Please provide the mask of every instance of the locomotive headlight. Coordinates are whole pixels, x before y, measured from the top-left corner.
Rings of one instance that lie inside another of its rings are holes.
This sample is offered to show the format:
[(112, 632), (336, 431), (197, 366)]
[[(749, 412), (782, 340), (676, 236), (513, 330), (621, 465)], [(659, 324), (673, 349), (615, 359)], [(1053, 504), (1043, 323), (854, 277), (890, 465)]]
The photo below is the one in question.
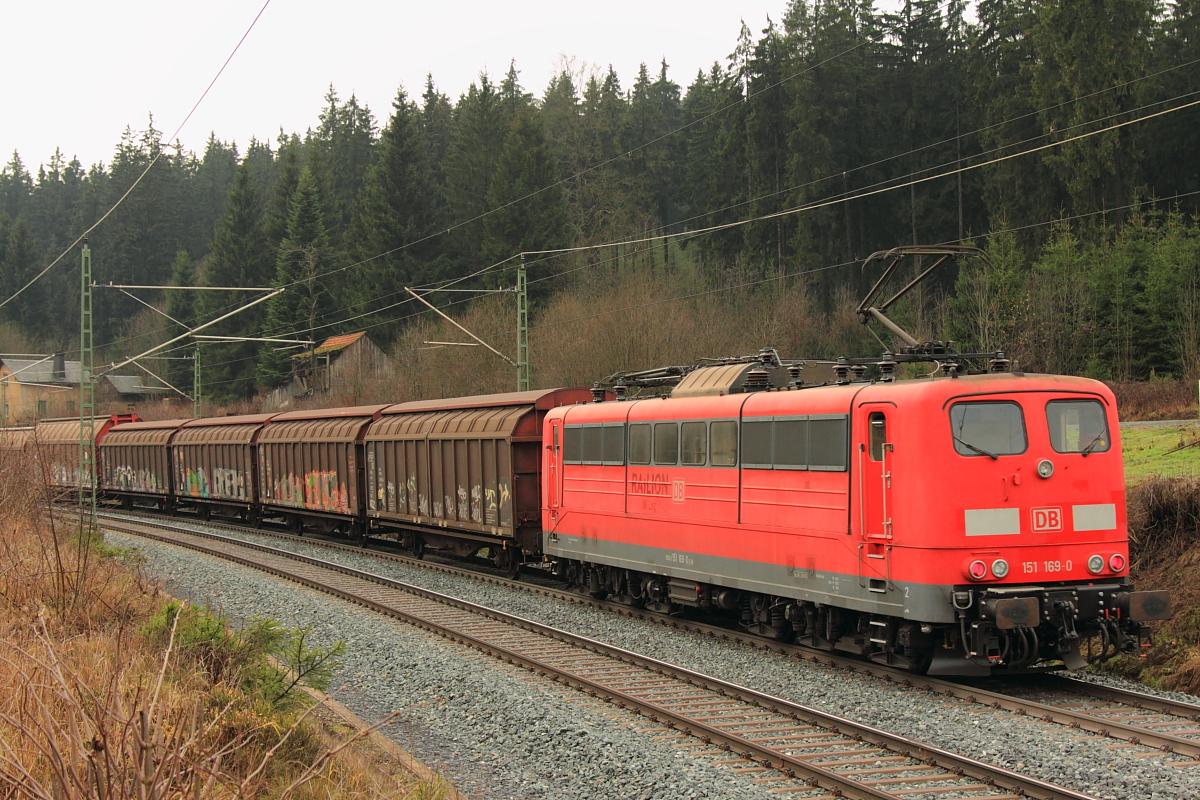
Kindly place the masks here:
[(1048, 459), (1043, 459), (1038, 464), (1036, 469), (1039, 476), (1044, 479), (1047, 479), (1053, 475), (1054, 471), (1054, 464)]
[(974, 580), (983, 580), (987, 575), (987, 566), (985, 562), (981, 560), (978, 560), (971, 562), (968, 568), (968, 576)]
[(1093, 555), (1088, 559), (1087, 566), (1089, 571), (1093, 574), (1099, 574), (1104, 568), (1105, 562), (1102, 556), (1098, 555)]
[(996, 559), (991, 566), (992, 574), (998, 579), (1002, 579), (1007, 576), (1010, 567), (1004, 559)]
[(1126, 560), (1124, 556), (1118, 553), (1111, 556), (1109, 560), (1109, 566), (1112, 571), (1118, 573), (1124, 570), (1126, 565)]

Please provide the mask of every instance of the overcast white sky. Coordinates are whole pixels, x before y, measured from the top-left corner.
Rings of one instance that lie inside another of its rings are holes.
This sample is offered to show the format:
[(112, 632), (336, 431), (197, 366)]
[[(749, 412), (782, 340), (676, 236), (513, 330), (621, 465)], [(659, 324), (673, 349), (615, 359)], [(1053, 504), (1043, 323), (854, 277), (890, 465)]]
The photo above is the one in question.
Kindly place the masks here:
[[(788, 0), (608, 0), (598, 3), (527, 0), (523, 2), (365, 2), (361, 0), (273, 0), (236, 57), (179, 137), (186, 148), (201, 152), (210, 130), (243, 148), (251, 135), (273, 140), (280, 129), (302, 132), (315, 122), (330, 82), (344, 98), (354, 91), (383, 122), (398, 85), (419, 96), (429, 71), (442, 91), (456, 99), (483, 68), (500, 77), (514, 57), (526, 90), (540, 96), (563, 56), (602, 67), (612, 63), (627, 88), (643, 60), (654, 70), (665, 55), (673, 78), (685, 88), (697, 71), (732, 52), (743, 17), (757, 36), (768, 17), (779, 20)], [(0, 49), (0, 74), (8, 75), (5, 105), (9, 110), (0, 126), (0, 164), (7, 163), (15, 148), (31, 171), (49, 159), (57, 145), (86, 165), (109, 160), (124, 127), (145, 128), (148, 113), (153, 111), (156, 128), (168, 134), (178, 125), (258, 11), (263, 0), (180, 0), (164, 3), (147, 0), (14, 2), (4, 4), (4, 45)]]

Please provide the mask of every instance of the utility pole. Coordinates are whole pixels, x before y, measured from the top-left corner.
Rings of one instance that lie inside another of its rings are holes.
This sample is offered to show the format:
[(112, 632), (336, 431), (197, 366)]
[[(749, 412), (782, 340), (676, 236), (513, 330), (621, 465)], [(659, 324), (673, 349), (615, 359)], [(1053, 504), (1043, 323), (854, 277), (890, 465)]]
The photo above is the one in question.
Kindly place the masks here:
[(195, 345), (193, 360), (193, 418), (198, 419), (202, 416), (201, 405), (201, 369), (200, 346), (199, 341)]
[(528, 341), (528, 296), (525, 258), (522, 253), (518, 270), (517, 301), (517, 391), (526, 391), (530, 390), (530, 371)]
[(95, 441), (95, 408), (92, 285), (92, 270), (90, 249), (86, 235), (83, 240), (81, 260), (80, 401), (79, 500), (88, 535), (95, 530), (97, 515), (97, 479)]

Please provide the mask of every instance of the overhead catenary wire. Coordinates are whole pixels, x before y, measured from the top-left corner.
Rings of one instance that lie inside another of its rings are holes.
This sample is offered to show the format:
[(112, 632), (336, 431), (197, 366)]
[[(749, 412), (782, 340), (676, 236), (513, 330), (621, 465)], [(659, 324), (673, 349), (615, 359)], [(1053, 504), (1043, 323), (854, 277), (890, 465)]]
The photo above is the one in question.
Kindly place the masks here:
[[(103, 215), (84, 231), (54, 260), (13, 294), (0, 303), (1, 309), (21, 294), (45, 275), (115, 211), (134, 190), (156, 164), (166, 150), (160, 143), (159, 150), (131, 185)], [(226, 69), (269, 5), (272, 0), (265, 0), (263, 5), (224, 62), (176, 129), (166, 141), (174, 141)]]
[[(536, 251), (540, 253), (556, 254), (608, 247), (631, 244), (638, 244), (648, 242), (658, 242), (670, 237), (689, 236), (694, 233), (704, 233), (744, 225), (776, 218), (785, 215), (793, 213), (797, 213), (802, 210), (815, 208), (847, 201), (880, 193), (879, 190), (864, 193), (861, 187), (853, 192), (847, 193), (842, 193), (824, 201), (819, 204), (813, 204), (757, 217), (747, 220), (737, 221), (694, 231), (685, 231), (676, 233), (660, 234), (646, 237), (639, 239), (625, 239), (618, 241), (613, 241), (597, 244), (557, 250), (553, 251)], [(1137, 78), (1118, 85), (1094, 92), (1090, 94), (1054, 105), (1047, 108), (1029, 112), (1007, 120), (1000, 121), (989, 126), (985, 126), (962, 135), (970, 136), (986, 130), (1004, 125), (1045, 111), (1054, 109), (1111, 91), (1115, 90), (1139, 81), (1149, 79), (1173, 70), (1183, 68), (1191, 65), (1200, 62), (1200, 58), (1193, 61), (1167, 68), (1153, 74)], [(763, 200), (777, 195), (809, 186), (837, 177), (837, 175), (830, 175), (823, 178), (816, 179), (807, 183), (770, 193), (745, 201), (718, 209), (705, 212), (683, 221), (685, 222), (701, 218), (745, 205), (749, 203)], [(414, 245), (445, 232), (448, 232), (463, 225), (480, 218), (490, 212), (490, 211), (473, 219), (456, 225), (425, 238), (408, 243), (398, 248), (377, 255), (354, 264), (324, 273), (320, 277), (325, 276), (346, 270), (383, 256)], [(360, 314), (326, 323), (309, 329), (305, 329), (305, 331), (318, 330), (316, 329), (332, 327), (354, 320), (377, 315), (392, 308), (399, 306), (411, 301), (406, 299), (390, 305), (364, 312)], [(942, 177), (948, 177), (970, 169), (974, 169), (1001, 161), (1007, 159), (996, 159), (991, 161), (966, 167), (959, 170), (955, 170), (923, 179), (900, 184), (892, 186), (887, 186), (881, 191), (886, 191), (898, 188), (902, 188), (931, 180), (935, 180)], [(483, 268), (467, 275), (439, 284), (443, 287), (447, 287), (474, 278), (492, 271), (502, 266), (510, 261), (517, 256), (514, 256)], [(878, 160), (869, 164), (861, 165), (846, 172), (853, 172), (868, 168), (892, 160), (903, 158), (908, 155), (943, 144), (952, 140), (948, 139), (941, 142), (923, 146), (918, 148), (914, 148), (905, 153)], [(1085, 122), (1079, 123), (1062, 130), (1069, 130), (1088, 125), (1094, 124), (1098, 121), (1112, 118), (1123, 114), (1136, 113), (1141, 110), (1165, 102), (1170, 102), (1170, 100), (1165, 100), (1145, 105), (1139, 108), (1116, 112), (1107, 116)], [(1062, 133), (1060, 131), (1040, 135), (1018, 142), (1010, 143), (993, 148), (983, 154), (998, 152), (1002, 150), (1017, 146), (1056, 133)], [(900, 178), (912, 176), (938, 168), (938, 166), (934, 166), (915, 170)], [(864, 188), (877, 187), (891, 182), (897, 180), (897, 178), (893, 178), (886, 181), (881, 181)], [(588, 171), (602, 165), (594, 165), (586, 170), (564, 180), (570, 180), (584, 174)], [(342, 309), (343, 311), (348, 310), (372, 301), (363, 301), (365, 302), (352, 305)], [(1038, 148), (1020, 153), (1014, 154), (1009, 157), (1014, 157), (1025, 154), (1029, 152), (1036, 152)], [(755, 92), (753, 96), (777, 85), (784, 81), (780, 81), (765, 89)], [(1171, 109), (1165, 112), (1140, 119), (1149, 119), (1177, 109)], [(654, 139), (652, 141), (644, 143), (633, 150), (639, 149), (653, 143)], [(1048, 146), (1065, 143), (1072, 140), (1068, 139), (1063, 141), (1052, 143)], [(435, 282), (418, 288), (424, 288), (432, 286), (438, 286), (438, 282)], [(533, 196), (536, 192), (514, 201), (512, 202), (518, 202), (529, 197)], [(947, 163), (959, 163), (963, 160), (959, 158)], [(688, 126), (683, 126), (670, 133), (678, 132)], [(1093, 132), (1087, 135), (1105, 132), (1105, 130)], [(1195, 93), (1189, 93), (1178, 97), (1186, 97)], [(783, 80), (788, 80), (797, 75), (804, 73), (802, 72)], [(536, 282), (549, 278), (540, 278), (533, 281)], [(689, 125), (694, 124), (699, 120), (695, 120), (687, 124)], [(1110, 130), (1120, 126), (1114, 126), (1106, 130)], [(321, 319), (325, 318), (330, 315), (322, 315)], [(401, 293), (399, 292), (394, 292), (391, 296)], [(661, 230), (662, 227), (650, 230)], [(977, 154), (971, 157), (976, 157), (982, 154)], [(569, 270), (572, 272), (577, 270)]]
[[(641, 149), (682, 131), (692, 126), (711, 118), (717, 114), (736, 106), (799, 76), (844, 56), (865, 45), (880, 42), (887, 36), (887, 31), (882, 31), (878, 38), (866, 37), (860, 42), (852, 47), (831, 56), (777, 81), (767, 86), (750, 93), (745, 97), (717, 109), (704, 116), (691, 121), (656, 138), (643, 143), (631, 149), (612, 159), (592, 165), (576, 174), (513, 201), (505, 206), (520, 202), (534, 196), (545, 189), (573, 180), (616, 160), (624, 158)], [(1200, 58), (1187, 63), (1169, 67), (1149, 75), (1145, 75), (1117, 85), (1096, 91), (1078, 98), (1073, 98), (1043, 109), (1029, 112), (1010, 119), (1001, 121), (954, 137), (959, 140), (964, 136), (969, 136), (1041, 113), (1074, 103), (1145, 80), (1200, 62)], [(457, 224), (451, 227), (393, 249), (375, 255), (367, 259), (321, 274), (317, 278), (351, 269), (381, 257), (391, 254), (449, 232), (457, 228), (478, 220), (503, 207), (487, 211), (476, 217)], [(685, 222), (740, 207), (749, 203), (756, 202), (784, 193), (832, 179), (843, 173), (813, 180), (806, 184), (758, 196), (749, 200), (727, 206), (721, 209), (712, 210), (682, 221)], [(878, 160), (869, 164), (861, 165), (845, 172), (854, 172), (911, 155), (915, 153), (953, 141), (953, 139), (948, 139), (912, 149), (907, 152)], [(409, 301), (402, 301), (401, 303), (372, 310), (343, 321), (348, 321), (373, 315)], [(449, 285), (475, 277), (481, 273), (475, 273), (443, 285)], [(947, 3), (930, 10), (926, 13), (930, 16), (942, 12), (942, 6)], [(349, 310), (357, 306), (363, 305), (372, 301), (366, 301), (346, 307), (341, 310)], [(341, 323), (334, 322), (322, 327), (330, 327)], [(485, 272), (498, 265), (492, 265), (492, 267), (484, 268)], [(1010, 143), (1007, 147), (1016, 146), (1016, 143)], [(650, 230), (661, 230), (664, 226)], [(329, 315), (321, 315), (323, 319)], [(679, 225), (677, 220), (673, 225)], [(294, 282), (288, 286), (295, 286)], [(920, 19), (921, 15), (916, 18)]]

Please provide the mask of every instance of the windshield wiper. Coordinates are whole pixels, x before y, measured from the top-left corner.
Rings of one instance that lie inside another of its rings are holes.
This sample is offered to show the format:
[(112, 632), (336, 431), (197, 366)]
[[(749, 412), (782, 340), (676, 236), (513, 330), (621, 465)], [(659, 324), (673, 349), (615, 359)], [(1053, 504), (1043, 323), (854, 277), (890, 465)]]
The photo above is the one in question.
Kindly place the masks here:
[(998, 456), (988, 451), (978, 447), (960, 438), (952, 433), (952, 438), (966, 447), (978, 454), (990, 457), (992, 460), (996, 460)]
[(1094, 437), (1088, 445), (1080, 451), (1085, 458), (1092, 450), (1108, 432), (1106, 428)]

